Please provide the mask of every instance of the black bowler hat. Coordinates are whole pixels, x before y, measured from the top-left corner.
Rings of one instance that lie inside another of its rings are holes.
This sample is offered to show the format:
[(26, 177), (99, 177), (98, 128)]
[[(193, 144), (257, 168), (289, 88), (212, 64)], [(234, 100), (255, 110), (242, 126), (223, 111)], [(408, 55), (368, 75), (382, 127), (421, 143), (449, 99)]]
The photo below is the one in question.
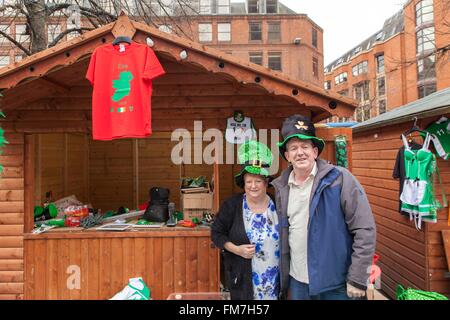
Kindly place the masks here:
[(282, 157), (286, 160), (284, 154), (286, 151), (286, 145), (288, 141), (292, 138), (297, 138), (301, 140), (311, 140), (315, 147), (317, 147), (319, 151), (319, 155), (323, 150), (325, 145), (324, 141), (316, 136), (315, 129), (314, 125), (309, 118), (301, 115), (294, 115), (285, 119), (283, 123), (281, 133), (284, 140), (278, 144), (279, 150)]

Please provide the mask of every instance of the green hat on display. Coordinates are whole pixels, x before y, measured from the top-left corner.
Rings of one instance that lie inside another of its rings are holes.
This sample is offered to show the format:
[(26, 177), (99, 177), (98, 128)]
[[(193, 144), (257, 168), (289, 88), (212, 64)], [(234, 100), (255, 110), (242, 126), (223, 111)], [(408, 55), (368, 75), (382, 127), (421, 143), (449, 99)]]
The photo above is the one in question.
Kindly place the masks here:
[(238, 160), (242, 167), (241, 171), (235, 176), (235, 180), (237, 185), (242, 188), (244, 187), (244, 177), (245, 173), (259, 175), (270, 178), (268, 169), (272, 165), (273, 157), (271, 150), (264, 144), (256, 141), (252, 140), (246, 142), (239, 147), (238, 152)]
[(300, 115), (294, 115), (285, 119), (283, 123), (281, 133), (284, 140), (278, 144), (280, 155), (286, 160), (284, 153), (286, 152), (286, 145), (289, 140), (293, 138), (297, 138), (301, 140), (311, 140), (315, 147), (317, 147), (319, 151), (319, 155), (323, 150), (325, 145), (324, 141), (316, 136), (315, 129), (314, 125), (310, 119), (304, 116)]

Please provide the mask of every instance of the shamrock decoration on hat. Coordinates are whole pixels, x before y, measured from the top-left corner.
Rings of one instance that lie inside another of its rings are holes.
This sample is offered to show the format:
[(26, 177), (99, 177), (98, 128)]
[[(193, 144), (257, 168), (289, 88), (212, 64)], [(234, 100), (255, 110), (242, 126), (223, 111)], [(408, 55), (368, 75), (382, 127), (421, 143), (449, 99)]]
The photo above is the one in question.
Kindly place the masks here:
[(242, 188), (244, 187), (244, 177), (245, 173), (247, 173), (269, 177), (269, 172), (268, 168), (272, 165), (273, 157), (271, 150), (264, 144), (254, 140), (250, 140), (252, 141), (247, 141), (239, 147), (238, 152), (238, 160), (242, 167), (241, 171), (235, 176), (236, 184)]
[(317, 147), (319, 151), (319, 155), (323, 150), (325, 145), (324, 141), (316, 136), (315, 129), (314, 125), (310, 119), (304, 116), (300, 115), (294, 115), (285, 119), (283, 123), (281, 133), (284, 140), (278, 144), (279, 150), (282, 157), (286, 160), (284, 154), (286, 151), (286, 145), (289, 140), (293, 138), (297, 138), (301, 140), (311, 140), (315, 147)]

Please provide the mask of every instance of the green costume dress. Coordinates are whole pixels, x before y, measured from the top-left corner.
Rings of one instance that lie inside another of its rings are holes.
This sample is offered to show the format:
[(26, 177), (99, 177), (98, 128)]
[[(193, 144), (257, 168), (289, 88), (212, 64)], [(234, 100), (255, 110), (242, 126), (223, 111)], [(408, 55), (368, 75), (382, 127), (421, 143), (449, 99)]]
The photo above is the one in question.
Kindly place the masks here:
[(404, 156), (405, 162), (405, 172), (406, 174), (403, 191), (400, 197), (402, 203), (401, 207), (402, 211), (409, 212), (411, 220), (415, 219), (416, 228), (420, 231), (422, 221), (437, 223), (437, 211), (442, 207), (435, 197), (434, 188), (434, 175), (437, 169), (435, 155), (429, 150), (429, 146), (432, 136), (427, 134), (421, 149), (417, 150), (412, 150), (409, 145), (404, 135), (402, 135), (402, 139), (405, 146)]

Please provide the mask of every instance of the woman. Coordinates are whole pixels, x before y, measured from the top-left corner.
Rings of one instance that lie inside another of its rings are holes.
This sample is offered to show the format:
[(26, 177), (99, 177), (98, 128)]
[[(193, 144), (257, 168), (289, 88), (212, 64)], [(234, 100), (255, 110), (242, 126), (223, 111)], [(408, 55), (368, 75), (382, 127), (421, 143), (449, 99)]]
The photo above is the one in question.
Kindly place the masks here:
[(266, 146), (255, 141), (250, 141), (242, 144), (238, 151), (238, 157), (243, 169), (235, 178), (237, 185), (244, 189), (244, 193), (233, 196), (223, 203), (212, 226), (211, 233), (212, 240), (216, 246), (223, 250), (224, 256), (225, 278), (233, 300), (274, 300), (278, 298), (279, 290), (279, 226), (274, 202), (267, 194), (267, 189), (271, 178), (267, 169), (271, 165), (273, 157), (271, 152)]

